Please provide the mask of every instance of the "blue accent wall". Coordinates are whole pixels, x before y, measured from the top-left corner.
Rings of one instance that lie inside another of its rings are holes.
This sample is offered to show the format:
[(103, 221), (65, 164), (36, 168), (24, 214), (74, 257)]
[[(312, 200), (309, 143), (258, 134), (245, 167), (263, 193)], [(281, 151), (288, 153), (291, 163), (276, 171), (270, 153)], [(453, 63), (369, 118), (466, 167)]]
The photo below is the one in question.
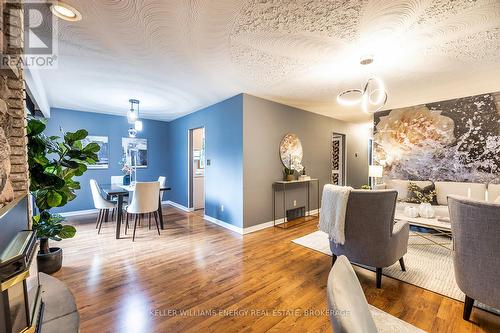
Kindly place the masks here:
[[(168, 133), (167, 137), (168, 147), (167, 151), (168, 161), (168, 180), (173, 190), (166, 194), (168, 199), (172, 201), (187, 207), (189, 194), (188, 183), (188, 137), (190, 129), (205, 127), (205, 151), (206, 159), (211, 161), (211, 165), (206, 165), (205, 174), (205, 214), (209, 216), (239, 227), (243, 227), (243, 93), (216, 104), (168, 123)], [(222, 204), (225, 211), (220, 210)]]
[[(81, 189), (77, 193), (77, 198), (63, 207), (52, 210), (59, 213), (64, 212), (94, 209), (89, 182), (90, 178), (96, 179), (99, 184), (110, 184), (110, 176), (122, 175), (119, 163), (122, 156), (121, 139), (128, 136), (128, 130), (130, 126), (125, 117), (53, 108), (47, 124), (46, 135), (61, 135), (60, 126), (66, 131), (74, 131), (80, 129), (86, 129), (90, 135), (108, 136), (109, 148), (109, 169), (88, 170), (83, 176), (77, 178), (81, 184)], [(168, 172), (168, 163), (169, 155), (167, 149), (167, 133), (169, 125), (167, 122), (148, 120), (143, 119), (143, 131), (136, 137), (148, 139), (148, 167), (144, 169), (137, 169), (138, 181), (152, 181), (157, 180), (159, 176), (165, 176)], [(167, 185), (171, 185), (167, 178)]]

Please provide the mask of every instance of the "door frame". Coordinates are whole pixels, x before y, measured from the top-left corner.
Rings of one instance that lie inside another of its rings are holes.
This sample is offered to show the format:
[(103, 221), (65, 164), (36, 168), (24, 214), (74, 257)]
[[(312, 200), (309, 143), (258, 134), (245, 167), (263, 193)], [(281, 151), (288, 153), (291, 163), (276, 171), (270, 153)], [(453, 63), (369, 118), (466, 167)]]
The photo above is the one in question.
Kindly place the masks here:
[[(204, 140), (206, 133), (205, 126), (200, 126), (188, 129), (188, 208), (190, 211), (194, 211), (194, 203), (193, 194), (194, 190), (193, 185), (194, 172), (193, 167), (193, 134), (195, 130), (203, 129), (203, 134)], [(204, 183), (204, 193), (206, 190), (205, 184), (206, 178), (206, 164), (205, 162)], [(204, 199), (204, 208), (207, 200)], [(203, 197), (205, 198), (205, 192)], [(206, 151), (206, 146), (205, 149)]]
[[(344, 186), (347, 184), (347, 154), (346, 135), (342, 133), (334, 132), (332, 132), (330, 139), (330, 162), (331, 164), (332, 158), (332, 143), (334, 138), (336, 137), (340, 137), (341, 139), (341, 167), (342, 169), (340, 174), (341, 178), (341, 181), (339, 185)], [(330, 173), (332, 173), (332, 169), (330, 164)], [(331, 182), (332, 175), (330, 174), (330, 180)]]

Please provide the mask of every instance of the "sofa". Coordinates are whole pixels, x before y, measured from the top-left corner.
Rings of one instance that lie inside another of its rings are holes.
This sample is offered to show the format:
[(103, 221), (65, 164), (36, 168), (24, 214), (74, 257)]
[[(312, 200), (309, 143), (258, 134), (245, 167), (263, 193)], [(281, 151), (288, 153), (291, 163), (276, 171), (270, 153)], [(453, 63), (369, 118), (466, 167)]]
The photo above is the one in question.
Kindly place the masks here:
[(447, 197), (450, 195), (456, 195), (480, 201), (486, 201), (491, 203), (500, 202), (500, 184), (469, 183), (465, 182), (431, 181), (417, 181), (392, 179), (388, 179), (382, 184), (375, 185), (375, 189), (395, 189), (398, 193), (398, 202), (396, 206), (396, 212), (403, 212), (405, 207), (413, 205), (418, 206), (418, 204), (406, 203), (409, 195), (408, 191), (408, 187), (411, 182), (422, 188), (429, 186), (434, 183), (436, 194), (437, 205), (433, 206), (437, 218), (449, 219), (449, 213), (447, 203)]

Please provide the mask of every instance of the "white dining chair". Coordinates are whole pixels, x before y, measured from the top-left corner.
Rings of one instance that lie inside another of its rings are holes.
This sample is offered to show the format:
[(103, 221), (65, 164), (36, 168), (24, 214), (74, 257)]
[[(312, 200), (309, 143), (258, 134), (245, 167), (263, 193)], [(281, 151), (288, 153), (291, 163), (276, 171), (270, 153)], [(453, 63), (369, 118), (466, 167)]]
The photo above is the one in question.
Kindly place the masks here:
[(107, 221), (107, 217), (110, 209), (116, 209), (117, 207), (116, 203), (105, 199), (102, 195), (102, 193), (96, 180), (90, 178), (90, 185), (94, 206), (99, 212), (96, 224), (96, 228), (98, 228), (98, 232), (99, 234), (104, 220)]
[[(160, 188), (165, 187), (166, 183), (166, 177), (164, 176), (160, 176), (159, 178), (158, 176), (158, 181), (160, 184)], [(160, 197), (160, 204), (162, 201), (163, 197), (163, 193), (161, 190), (159, 195)]]
[[(123, 185), (123, 177), (125, 176), (111, 176), (111, 185)], [(112, 219), (114, 219), (115, 209), (113, 209), (112, 212)], [(129, 197), (124, 197), (124, 202), (127, 202), (128, 198)], [(118, 199), (116, 197), (112, 197), (112, 200), (115, 201)]]
[(135, 187), (134, 194), (130, 205), (126, 206), (126, 213), (125, 234), (127, 233), (129, 218), (130, 215), (134, 215), (134, 227), (132, 240), (135, 241), (135, 238), (137, 225), (144, 213), (149, 215), (149, 227), (151, 222), (151, 215), (153, 215), (155, 220), (158, 233), (160, 236), (160, 231), (158, 221), (158, 202), (160, 183), (158, 182), (136, 182)]
[(114, 185), (123, 185), (123, 176), (111, 176), (111, 184)]

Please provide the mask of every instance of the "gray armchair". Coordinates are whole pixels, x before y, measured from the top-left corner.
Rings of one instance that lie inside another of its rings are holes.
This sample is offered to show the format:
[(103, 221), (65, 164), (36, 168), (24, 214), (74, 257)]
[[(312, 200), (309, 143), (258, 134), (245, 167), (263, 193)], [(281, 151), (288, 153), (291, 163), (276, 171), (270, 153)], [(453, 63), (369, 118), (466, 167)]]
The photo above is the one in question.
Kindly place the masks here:
[(406, 255), (409, 235), (409, 223), (398, 222), (394, 224), (394, 218), (397, 192), (393, 190), (376, 190), (372, 191), (362, 190), (354, 190), (350, 192), (347, 206), (345, 224), (345, 242), (343, 246), (330, 241), (330, 247), (333, 255), (332, 266), (337, 256), (344, 255), (352, 262), (376, 268), (376, 287), (381, 289), (382, 268), (390, 266), (399, 260), (402, 270), (405, 271), (403, 256)]
[(466, 295), (463, 316), (464, 320), (469, 320), (475, 299), (494, 308), (500, 309), (500, 260), (498, 254), (500, 250), (500, 205), (485, 202), (473, 201), (459, 196), (449, 196), (448, 201), (453, 241), (453, 257), (455, 276), (456, 281), (459, 287)]

